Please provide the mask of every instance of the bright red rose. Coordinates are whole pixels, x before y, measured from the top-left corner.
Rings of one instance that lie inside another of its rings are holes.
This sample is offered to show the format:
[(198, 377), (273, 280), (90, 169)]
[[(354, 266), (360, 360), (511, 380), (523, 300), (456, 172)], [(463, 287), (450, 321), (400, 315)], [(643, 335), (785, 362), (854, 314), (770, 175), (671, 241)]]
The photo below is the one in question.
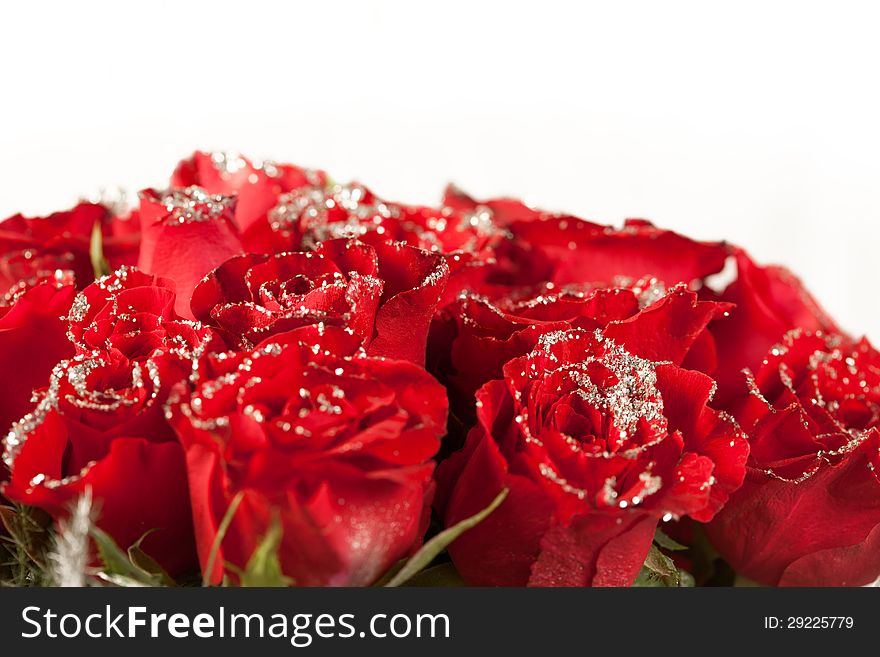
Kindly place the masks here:
[(54, 366), (61, 360), (74, 355), (74, 348), (67, 338), (68, 323), (62, 318), (67, 314), (76, 292), (72, 275), (59, 272), (58, 276), (53, 276), (22, 283), (0, 302), (0, 378), (3, 382), (3, 392), (0, 396), (0, 426), (4, 432), (33, 407), (32, 394), (35, 389), (44, 386)]
[(321, 171), (267, 161), (252, 161), (239, 154), (223, 152), (205, 152), (197, 151), (189, 158), (179, 163), (171, 179), (171, 186), (175, 188), (200, 187), (210, 194), (238, 197), (234, 212), (234, 219), (246, 250), (252, 252), (272, 251), (272, 234), (267, 218), (269, 211), (279, 203), (279, 199), (283, 194), (302, 187), (324, 187), (327, 183), (327, 175)]
[(429, 323), (442, 296), (449, 269), (441, 256), (399, 243), (379, 242), (371, 246), (354, 239), (332, 239), (319, 243), (314, 252), (288, 252), (275, 255), (245, 255), (231, 259), (210, 273), (198, 286), (192, 296), (192, 311), (197, 318), (220, 329), (231, 343), (246, 349), (273, 334), (304, 325), (324, 323), (348, 328), (363, 341), (369, 354), (423, 363)]
[(197, 187), (160, 191), (149, 189), (140, 192), (140, 216), (142, 232), (138, 266), (144, 272), (172, 280), (176, 287), (176, 311), (181, 317), (192, 319), (190, 300), (193, 291), (201, 279), (213, 269), (231, 257), (243, 253), (238, 231), (232, 219), (237, 197), (209, 194)]
[(729, 252), (727, 245), (719, 242), (699, 242), (665, 229), (658, 228), (643, 219), (627, 219), (622, 228), (598, 224), (577, 217), (537, 210), (513, 199), (498, 199), (478, 202), (453, 187), (448, 189), (444, 201), (446, 205), (461, 212), (480, 207), (490, 212), (496, 224), (507, 232), (509, 239), (500, 242), (494, 250), (498, 263), (488, 277), (488, 284), (517, 287), (542, 284), (548, 281), (558, 286), (591, 284), (595, 286), (628, 285), (635, 281), (653, 277), (660, 283), (670, 287), (682, 282), (698, 289), (706, 277), (721, 271)]
[(244, 496), (223, 539), (209, 579), (216, 583), (222, 580), (225, 562), (243, 568), (275, 518), (284, 530), (279, 555), (284, 573), (301, 585), (369, 585), (419, 544), (424, 533), (432, 488), (433, 458), (445, 429), (446, 401), (443, 387), (419, 367), (407, 362), (366, 357), (356, 336), (336, 327), (309, 326), (274, 336), (253, 350), (206, 357), (195, 388), (185, 387), (169, 407), (186, 453), (199, 556), (204, 570), (221, 521), (236, 494)]
[(77, 353), (54, 367), (47, 387), (38, 391), (38, 402), (34, 410), (15, 423), (5, 441), (4, 460), (12, 473), (3, 493), (12, 500), (42, 508), (57, 517), (66, 514), (71, 503), (90, 486), (101, 510), (97, 523), (125, 549), (151, 530), (141, 547), (174, 575), (195, 566), (195, 550), (183, 452), (165, 418), (163, 406), (171, 386), (192, 376), (194, 361), (212, 339), (211, 331), (175, 316), (173, 284), (124, 267), (112, 275), (101, 278), (75, 297), (67, 317), (68, 336)]
[(880, 576), (880, 355), (865, 339), (855, 342), (842, 335), (795, 331), (788, 333), (780, 344), (773, 346), (754, 374), (749, 373), (731, 407), (750, 438), (751, 451), (745, 483), (708, 527), (709, 536), (721, 554), (742, 575), (767, 585), (843, 586), (868, 584)]
[(450, 280), (444, 302), (451, 301), (459, 291), (481, 280), (487, 273), (483, 268), (493, 262), (494, 247), (504, 239), (505, 233), (495, 226), (491, 211), (481, 205), (463, 213), (451, 209), (404, 205), (380, 199), (372, 191), (357, 183), (328, 187), (314, 186), (297, 189), (283, 196), (269, 214), (270, 225), (275, 233), (274, 251), (313, 249), (322, 241), (343, 237), (354, 237), (371, 244), (400, 242), (443, 255), (450, 270)]
[(456, 186), (450, 183), (445, 190), (443, 201), (444, 206), (460, 212), (470, 212), (477, 211), (480, 207), (487, 208), (493, 215), (493, 219), (498, 226), (505, 227), (515, 222), (522, 221), (530, 221), (553, 216), (552, 213), (533, 208), (517, 199), (507, 197), (478, 201)]
[(627, 219), (622, 229), (601, 225), (573, 217), (549, 216), (536, 220), (514, 222), (507, 227), (513, 237), (506, 250), (499, 248), (499, 259), (505, 266), (496, 276), (499, 282), (531, 283), (548, 280), (558, 285), (577, 283), (625, 283), (651, 276), (669, 286), (682, 282), (698, 288), (704, 279), (722, 269), (729, 251), (723, 243), (698, 242), (668, 230), (657, 228), (645, 220)]
[(103, 204), (81, 203), (71, 210), (55, 213), (45, 217), (29, 218), (19, 214), (0, 222), (0, 289), (7, 289), (25, 280), (53, 275), (56, 270), (73, 272), (78, 287), (83, 288), (95, 279), (89, 252), (91, 237), (96, 223), (101, 225), (104, 255), (112, 268), (135, 264), (137, 258), (139, 226), (129, 215), (116, 216)]
[(792, 273), (780, 266), (759, 267), (742, 249), (736, 249), (734, 253), (738, 276), (718, 298), (736, 305), (729, 318), (709, 326), (719, 346), (719, 362), (716, 376), (719, 386), (719, 393), (716, 402), (724, 408), (730, 398), (741, 394), (744, 368), (756, 369), (772, 346), (778, 343), (786, 332), (795, 329), (811, 331), (841, 332), (831, 317), (826, 313)]
[(743, 479), (749, 444), (730, 417), (708, 407), (715, 385), (707, 375), (679, 367), (688, 341), (657, 329), (683, 322), (689, 314), (694, 326), (705, 325), (704, 308), (694, 304), (691, 313), (647, 310), (614, 326), (615, 338), (599, 330), (574, 329), (543, 334), (531, 352), (504, 365), (503, 380), (490, 381), (477, 394), (478, 424), (469, 434), (465, 448), (438, 466), (438, 507), (447, 527), (484, 508), (504, 487), (510, 490), (508, 497), (488, 518), (456, 540), (449, 549), (453, 562), (469, 585), (626, 586), (633, 582), (646, 558), (659, 520), (688, 516), (704, 523), (712, 518)]
[(551, 283), (536, 287), (523, 288), (491, 298), (476, 294), (465, 294), (442, 312), (441, 317), (448, 326), (443, 329), (435, 326), (431, 361), (438, 364), (439, 376), (449, 385), (458, 403), (455, 407), (472, 406), (475, 392), (490, 379), (503, 379), (502, 368), (510, 359), (527, 354), (536, 344), (539, 336), (550, 331), (577, 328), (591, 330), (608, 327), (606, 333), (614, 337), (618, 329), (615, 325), (646, 310), (639, 322), (646, 323), (651, 316), (657, 319), (655, 340), (675, 341), (681, 347), (676, 356), (681, 363), (688, 354), (687, 367), (712, 375), (715, 363), (715, 345), (710, 334), (704, 330), (707, 322), (727, 312), (731, 305), (697, 301), (696, 294), (679, 285), (670, 290), (651, 277), (626, 287), (596, 288), (589, 286), (557, 286)]

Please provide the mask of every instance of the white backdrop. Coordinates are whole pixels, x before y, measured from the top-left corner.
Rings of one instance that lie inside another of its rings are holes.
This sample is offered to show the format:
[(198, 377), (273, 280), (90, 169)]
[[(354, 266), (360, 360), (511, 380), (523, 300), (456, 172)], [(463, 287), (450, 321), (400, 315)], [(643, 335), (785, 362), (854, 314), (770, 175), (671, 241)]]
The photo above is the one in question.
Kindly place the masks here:
[(198, 2), (2, 3), (0, 24), (0, 216), (62, 209), (103, 185), (122, 185), (130, 189), (163, 184), (177, 160), (196, 148), (224, 149), (324, 168), (338, 180), (357, 178), (388, 198), (434, 203), (449, 179), (478, 196), (513, 194), (540, 205), (612, 223), (637, 215), (701, 238), (726, 238), (750, 248), (758, 259), (792, 266), (844, 326), (880, 342), (880, 308), (875, 295), (880, 233), (880, 109), (878, 17), (868, 3), (744, 2), (460, 2), (261, 2), (253, 0)]

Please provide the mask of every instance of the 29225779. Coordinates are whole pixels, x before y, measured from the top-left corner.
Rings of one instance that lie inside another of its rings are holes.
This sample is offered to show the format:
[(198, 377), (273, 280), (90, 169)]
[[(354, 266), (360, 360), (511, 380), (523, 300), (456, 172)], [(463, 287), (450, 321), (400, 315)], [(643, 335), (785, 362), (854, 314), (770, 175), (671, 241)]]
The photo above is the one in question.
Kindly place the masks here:
[(854, 619), (850, 616), (764, 616), (764, 629), (853, 629), (854, 625)]

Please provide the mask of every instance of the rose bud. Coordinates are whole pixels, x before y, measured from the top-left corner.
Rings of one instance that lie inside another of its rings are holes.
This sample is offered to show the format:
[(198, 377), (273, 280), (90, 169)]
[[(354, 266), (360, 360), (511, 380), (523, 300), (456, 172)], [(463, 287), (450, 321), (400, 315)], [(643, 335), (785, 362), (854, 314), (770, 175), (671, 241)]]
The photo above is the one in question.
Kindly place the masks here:
[(356, 336), (342, 328), (317, 326), (302, 327), (270, 338), (253, 350), (205, 357), (195, 387), (183, 386), (168, 406), (186, 453), (198, 548), (203, 570), (207, 568), (220, 523), (236, 496), (241, 500), (226, 531), (208, 577), (213, 584), (221, 582), (228, 562), (232, 577), (244, 567), (274, 522), (279, 522), (283, 533), (278, 556), (285, 575), (300, 585), (369, 585), (419, 545), (425, 530), (432, 486), (433, 458), (445, 429), (447, 408), (444, 388), (422, 369), (408, 362), (367, 357)]
[(66, 515), (73, 501), (89, 487), (101, 511), (96, 524), (110, 534), (124, 550), (148, 533), (141, 548), (174, 575), (195, 567), (195, 550), (183, 452), (165, 418), (163, 406), (171, 386), (192, 376), (194, 361), (212, 339), (211, 331), (175, 316), (173, 284), (124, 267), (112, 275), (101, 278), (76, 296), (68, 313), (68, 335), (77, 353), (56, 365), (46, 387), (38, 391), (37, 407), (14, 424), (5, 441), (3, 458), (12, 473), (3, 493), (10, 499), (44, 509), (56, 518)]
[(841, 335), (797, 330), (786, 334), (781, 344), (772, 347), (754, 374), (748, 370), (738, 396), (730, 401), (737, 418), (750, 437), (751, 453), (743, 486), (708, 527), (708, 535), (716, 548), (739, 574), (766, 585), (849, 586), (869, 584), (880, 576), (880, 369), (880, 355), (865, 339), (855, 342)]
[(749, 446), (733, 420), (708, 406), (715, 383), (706, 375), (677, 366), (684, 348), (675, 337), (658, 336), (655, 323), (642, 315), (618, 325), (620, 334), (613, 339), (600, 330), (575, 329), (544, 334), (531, 352), (504, 365), (503, 380), (490, 381), (477, 392), (478, 422), (468, 436), (465, 448), (439, 465), (437, 507), (447, 528), (485, 507), (503, 488), (510, 490), (506, 499), (489, 517), (453, 542), (448, 550), (459, 573), (470, 585), (599, 586), (626, 586), (633, 583), (648, 554), (659, 521), (688, 516), (702, 522), (710, 520), (742, 481)]
[(809, 331), (841, 332), (831, 317), (827, 314), (793, 274), (784, 268), (775, 266), (760, 267), (741, 248), (734, 251), (737, 277), (718, 298), (736, 305), (729, 318), (712, 324), (710, 328), (719, 347), (719, 361), (716, 378), (720, 387), (716, 402), (726, 408), (729, 398), (739, 396), (742, 391), (742, 370), (746, 368), (755, 369), (759, 367), (767, 352), (786, 332), (798, 328)]
[(142, 233), (138, 266), (142, 271), (174, 281), (176, 288), (176, 312), (182, 317), (192, 319), (190, 300), (194, 288), (207, 273), (231, 257), (244, 252), (232, 218), (236, 202), (236, 197), (208, 194), (196, 186), (182, 189), (172, 189), (160, 192), (152, 189), (140, 191), (140, 214)]
[(319, 244), (314, 252), (289, 252), (272, 255), (246, 255), (233, 258), (208, 274), (192, 294), (192, 313), (200, 320), (219, 329), (230, 343), (246, 349), (273, 334), (301, 326), (322, 323), (350, 328), (366, 345), (368, 354), (423, 363), (429, 323), (442, 296), (449, 269), (441, 256), (406, 245), (381, 242), (371, 246), (354, 239), (330, 239)]
[(460, 416), (470, 417), (476, 391), (489, 380), (503, 378), (502, 367), (507, 361), (532, 351), (541, 333), (572, 328), (594, 329), (608, 327), (606, 333), (613, 337), (618, 329), (615, 325), (642, 312), (641, 323), (655, 317), (657, 340), (675, 341), (681, 350), (675, 354), (681, 363), (690, 354), (684, 365), (711, 375), (715, 365), (715, 346), (711, 335), (704, 329), (709, 321), (727, 312), (731, 305), (698, 301), (695, 293), (687, 290), (683, 284), (669, 290), (652, 277), (625, 287), (597, 288), (587, 285), (556, 286), (552, 283), (505, 292), (492, 298), (474, 293), (463, 295), (440, 314), (447, 325), (445, 332), (436, 328), (431, 345), (432, 361), (442, 363), (438, 368), (441, 380), (449, 384)]
[(324, 172), (275, 162), (251, 160), (237, 153), (197, 151), (189, 158), (179, 163), (171, 179), (171, 187), (178, 188), (198, 186), (210, 194), (238, 197), (234, 210), (234, 219), (246, 251), (253, 252), (273, 251), (272, 236), (267, 217), (270, 210), (277, 205), (282, 194), (304, 187), (325, 187), (328, 178)]
[(8, 289), (23, 280), (52, 276), (56, 270), (73, 272), (78, 287), (83, 288), (94, 280), (94, 272), (90, 257), (90, 243), (96, 223), (100, 225), (103, 239), (103, 254), (112, 268), (135, 264), (137, 259), (138, 239), (137, 222), (129, 220), (129, 215), (116, 216), (103, 204), (81, 203), (71, 210), (52, 214), (46, 217), (28, 218), (18, 214), (0, 222), (0, 289)]

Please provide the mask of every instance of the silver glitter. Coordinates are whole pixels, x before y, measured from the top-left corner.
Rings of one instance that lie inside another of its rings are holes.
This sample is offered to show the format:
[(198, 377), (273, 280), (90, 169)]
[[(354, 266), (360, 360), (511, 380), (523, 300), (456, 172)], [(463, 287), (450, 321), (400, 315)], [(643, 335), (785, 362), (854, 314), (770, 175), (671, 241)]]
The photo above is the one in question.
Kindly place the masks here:
[(182, 224), (220, 220), (234, 209), (237, 197), (211, 194), (199, 187), (191, 186), (183, 189), (170, 189), (159, 193), (158, 198), (153, 198), (150, 190), (140, 193), (140, 197), (148, 201), (157, 201), (163, 204), (168, 215), (162, 222), (168, 224)]

